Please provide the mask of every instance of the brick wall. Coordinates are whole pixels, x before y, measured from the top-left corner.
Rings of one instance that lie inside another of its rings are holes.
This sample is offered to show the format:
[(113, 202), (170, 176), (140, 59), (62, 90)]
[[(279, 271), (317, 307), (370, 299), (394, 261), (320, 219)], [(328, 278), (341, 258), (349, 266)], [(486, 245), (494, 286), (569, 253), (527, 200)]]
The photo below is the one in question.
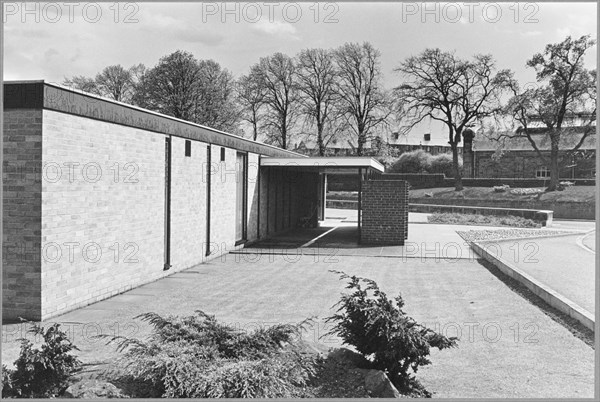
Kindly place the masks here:
[[(4, 154), (3, 313), (6, 320), (22, 317), (33, 320), (45, 319), (112, 296), (229, 252), (236, 247), (236, 149), (211, 145), (211, 167), (207, 165), (207, 143), (191, 139), (191, 156), (185, 156), (186, 139), (171, 136), (171, 173), (170, 270), (163, 270), (165, 259), (165, 205), (166, 165), (165, 142), (168, 135), (100, 120), (45, 109), (5, 110)], [(259, 200), (258, 155), (248, 152), (248, 204), (247, 239), (251, 240), (261, 237), (293, 228), (308, 208), (307, 200), (317, 197), (318, 174), (302, 174), (298, 181), (289, 181), (281, 171), (261, 175)], [(207, 170), (211, 178), (210, 232), (211, 254), (206, 257)], [(221, 161), (221, 148), (225, 149), (225, 161)]]
[(398, 180), (391, 181), (385, 180), (371, 180), (362, 182), (362, 208), (361, 243), (366, 244), (389, 245), (403, 245), (408, 235), (408, 189), (407, 182)]
[(207, 182), (206, 178), (207, 144), (197, 141), (191, 141), (191, 156), (185, 156), (185, 140), (177, 137), (172, 138), (171, 211), (171, 269), (176, 271), (190, 267), (197, 264), (205, 258), (206, 226), (206, 202)]
[[(46, 110), (10, 110), (5, 113), (4, 237), (3, 304), (4, 317), (9, 320), (20, 317), (37, 320), (47, 318), (109, 297), (231, 251), (235, 247), (236, 169), (236, 149), (225, 148), (225, 162), (221, 161), (221, 146), (211, 146), (211, 255), (206, 258), (207, 143), (191, 140), (191, 156), (185, 156), (185, 138), (171, 137), (171, 269), (164, 272), (165, 246), (165, 135), (102, 121)], [(248, 239), (256, 239), (259, 207), (257, 190), (258, 156), (250, 152), (248, 178)], [(272, 188), (278, 189), (279, 209), (270, 211), (272, 222), (285, 205), (284, 188), (281, 176), (273, 178)], [(279, 229), (288, 229), (290, 220), (280, 220)]]
[(41, 319), (41, 261), (40, 256), (41, 244), (40, 239), (42, 202), (41, 198), (42, 136), (42, 110), (10, 110), (4, 112), (3, 134), (4, 138), (3, 160), (3, 232), (2, 236), (3, 258), (2, 281), (3, 303), (3, 319), (15, 320), (19, 316)]
[[(52, 111), (43, 110), (43, 160), (46, 167), (42, 187), (42, 313), (44, 318), (109, 297), (168, 274), (163, 269), (164, 254), (165, 136), (146, 131)], [(61, 173), (59, 178), (50, 167), (54, 167)]]
[(236, 235), (235, 231), (236, 225), (235, 216), (236, 200), (236, 155), (237, 153), (235, 149), (225, 148), (225, 161), (221, 161), (221, 146), (211, 146), (211, 150), (212, 154), (211, 159), (211, 200), (210, 223), (211, 227), (210, 234), (210, 242), (214, 251), (210, 254), (219, 255), (235, 249)]
[(258, 216), (260, 206), (259, 203), (259, 170), (259, 156), (255, 154), (248, 154), (248, 189), (247, 224), (247, 240), (251, 241), (258, 239), (258, 227), (260, 218)]

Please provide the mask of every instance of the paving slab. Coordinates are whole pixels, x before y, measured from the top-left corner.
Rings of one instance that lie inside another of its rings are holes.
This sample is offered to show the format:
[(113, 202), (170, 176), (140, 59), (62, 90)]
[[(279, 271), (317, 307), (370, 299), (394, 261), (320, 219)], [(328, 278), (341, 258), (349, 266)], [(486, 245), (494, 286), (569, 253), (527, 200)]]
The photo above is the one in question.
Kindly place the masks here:
[[(133, 318), (137, 315), (151, 311), (161, 314), (186, 315), (200, 309), (242, 329), (285, 322), (297, 322), (316, 315), (315, 323), (304, 336), (308, 339), (333, 347), (342, 345), (337, 337), (324, 336), (331, 327), (323, 320), (335, 311), (332, 307), (346, 287), (331, 270), (341, 270), (376, 280), (391, 297), (400, 291), (406, 303), (405, 311), (419, 321), (450, 336), (460, 335), (459, 348), (439, 352), (432, 350), (433, 365), (420, 369), (418, 376), (435, 397), (453, 398), (558, 397), (565, 398), (592, 397), (594, 389), (594, 350), (537, 307), (514, 292), (476, 260), (459, 260), (449, 263), (426, 259), (379, 258), (359, 256), (349, 257), (338, 256), (328, 260), (305, 256), (293, 260), (281, 255), (259, 255), (260, 259), (251, 261), (248, 255), (231, 254), (193, 268), (194, 275), (186, 271), (138, 288), (124, 294), (60, 316), (50, 321), (66, 323), (81, 350), (80, 357), (86, 363), (109, 361), (117, 356), (113, 348), (92, 336), (102, 334), (142, 337), (149, 333), (148, 326)], [(18, 338), (27, 326), (3, 326), (3, 363), (11, 363), (18, 353)]]

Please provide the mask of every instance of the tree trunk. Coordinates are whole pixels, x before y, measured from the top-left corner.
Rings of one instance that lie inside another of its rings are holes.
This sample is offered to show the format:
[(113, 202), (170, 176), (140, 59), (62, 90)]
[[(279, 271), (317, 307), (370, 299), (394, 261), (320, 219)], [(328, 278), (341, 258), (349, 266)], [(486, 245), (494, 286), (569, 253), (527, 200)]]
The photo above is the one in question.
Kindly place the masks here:
[(287, 149), (287, 134), (285, 124), (282, 128), (281, 133), (281, 139), (282, 147), (283, 149)]
[(357, 156), (363, 156), (364, 146), (365, 142), (366, 144), (366, 139), (364, 133), (360, 132), (358, 136), (357, 147)]
[(451, 145), (453, 160), (454, 173), (455, 191), (459, 191), (463, 190), (462, 178), (461, 171), (459, 164), (458, 155), (458, 149), (457, 145), (454, 141)]
[(254, 123), (253, 126), (253, 140), (255, 141), (257, 140), (258, 132), (256, 123)]
[(559, 184), (559, 138), (560, 138), (558, 133), (551, 135), (551, 142), (550, 165), (550, 182), (548, 187), (546, 191), (555, 191)]
[(319, 151), (319, 155), (321, 156), (325, 156), (325, 147), (323, 139), (323, 128), (321, 124), (317, 124), (317, 140)]

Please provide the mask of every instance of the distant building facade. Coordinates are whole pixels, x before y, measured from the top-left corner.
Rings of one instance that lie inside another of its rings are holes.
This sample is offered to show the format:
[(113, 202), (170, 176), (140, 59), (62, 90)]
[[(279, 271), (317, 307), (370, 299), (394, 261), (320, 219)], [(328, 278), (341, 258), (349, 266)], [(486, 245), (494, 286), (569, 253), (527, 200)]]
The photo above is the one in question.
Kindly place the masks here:
[[(365, 155), (372, 156), (381, 156), (385, 152), (391, 153), (395, 156), (399, 156), (404, 153), (419, 150), (423, 150), (433, 155), (445, 153), (451, 153), (450, 145), (440, 140), (432, 139), (431, 133), (426, 133), (418, 137), (414, 136), (410, 138), (404, 137), (397, 132), (393, 132), (381, 137), (368, 140), (363, 151)], [(326, 156), (352, 156), (356, 155), (356, 141), (348, 139), (333, 139), (327, 144), (326, 151)], [(293, 151), (310, 156), (314, 156), (318, 155), (319, 151), (317, 144), (312, 138), (306, 138), (295, 145)]]
[[(550, 178), (550, 168), (548, 164), (550, 156), (550, 137), (546, 128), (533, 128), (532, 138), (535, 142), (547, 161), (545, 162), (534, 149), (526, 136), (515, 136), (511, 133), (511, 138), (506, 137), (501, 140), (487, 138), (481, 133), (476, 134), (470, 130), (465, 132), (464, 137), (463, 160), (463, 176), (477, 178)], [(561, 179), (594, 178), (596, 173), (595, 157), (596, 153), (596, 133), (591, 133), (584, 139), (582, 144), (576, 152), (569, 152), (581, 139), (584, 133), (584, 127), (570, 127), (565, 129), (559, 145), (559, 163)], [(495, 138), (500, 137), (496, 133)]]

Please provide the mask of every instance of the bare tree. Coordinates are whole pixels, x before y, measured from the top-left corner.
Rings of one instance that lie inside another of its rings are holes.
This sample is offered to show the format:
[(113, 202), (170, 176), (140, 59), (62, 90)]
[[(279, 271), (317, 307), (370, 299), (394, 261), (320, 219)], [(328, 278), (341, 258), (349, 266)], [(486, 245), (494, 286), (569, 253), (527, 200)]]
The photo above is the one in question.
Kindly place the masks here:
[(96, 76), (95, 81), (97, 86), (101, 93), (115, 100), (126, 102), (130, 101), (133, 95), (134, 85), (132, 71), (124, 68), (120, 65), (113, 65), (105, 68), (99, 73)]
[(299, 99), (296, 78), (296, 66), (292, 58), (281, 53), (275, 53), (272, 56), (261, 58), (256, 68), (260, 75), (260, 81), (264, 86), (266, 111), (265, 115), (267, 128), (266, 133), (268, 137), (267, 141), (277, 144), (283, 149), (287, 149), (292, 128), (297, 120), (298, 114), (298, 105)]
[(316, 137), (320, 157), (324, 156), (327, 144), (336, 133), (335, 127), (339, 126), (334, 121), (340, 117), (338, 107), (340, 99), (336, 79), (338, 74), (331, 51), (322, 49), (305, 49), (300, 52), (297, 58), (298, 62), (298, 86), (301, 96), (302, 109), (307, 118), (308, 125), (316, 128)]
[(248, 75), (242, 76), (238, 79), (237, 86), (237, 94), (238, 102), (241, 106), (241, 118), (252, 125), (253, 135), (253, 140), (256, 141), (258, 137), (258, 132), (261, 119), (261, 112), (264, 106), (266, 94), (265, 86), (262, 80), (258, 65), (254, 65)]
[[(555, 191), (559, 185), (559, 153), (561, 145), (561, 137), (577, 132), (580, 136), (573, 147), (567, 150), (569, 155), (576, 153), (589, 135), (595, 131), (596, 109), (596, 70), (586, 70), (583, 65), (584, 55), (596, 42), (586, 35), (574, 40), (570, 36), (560, 43), (547, 45), (544, 52), (536, 54), (527, 62), (527, 66), (534, 68), (539, 87), (521, 91), (517, 83), (513, 81), (511, 87), (514, 96), (508, 103), (506, 111), (520, 126), (516, 133), (504, 136), (526, 138), (541, 160), (550, 165), (550, 182), (547, 191)], [(550, 158), (546, 157), (540, 150), (534, 134), (540, 131), (531, 126), (541, 122), (550, 139)], [(577, 131), (564, 126), (568, 119), (578, 115), (583, 116), (583, 123)]]
[(440, 49), (427, 49), (419, 55), (410, 57), (394, 70), (404, 75), (405, 83), (395, 89), (397, 99), (402, 108), (407, 123), (402, 129), (406, 132), (428, 117), (444, 123), (448, 129), (448, 142), (451, 146), (455, 176), (455, 190), (459, 191), (463, 189), (459, 160), (458, 148), (463, 130), (470, 125), (481, 120), (496, 115), (501, 109), (501, 95), (507, 88), (512, 78), (512, 73), (508, 70), (502, 70), (496, 73), (495, 63), (491, 55), (477, 55), (471, 60), (461, 60), (454, 53), (441, 51)]
[(334, 55), (338, 73), (338, 90), (342, 111), (348, 120), (357, 139), (357, 146), (356, 151), (358, 155), (363, 155), (364, 146), (372, 129), (385, 122), (390, 114), (390, 100), (381, 83), (382, 77), (380, 66), (380, 52), (369, 43), (360, 44), (356, 43), (347, 43), (335, 50)]
[(101, 94), (98, 87), (96, 81), (92, 78), (87, 77), (83, 76), (74, 76), (70, 78), (64, 78), (63, 85), (71, 88), (98, 95), (102, 95)]
[(132, 103), (135, 93), (138, 80), (140, 73), (144, 71), (144, 66), (141, 64), (126, 69), (120, 65), (107, 66), (93, 78), (81, 76), (75, 76), (70, 79), (65, 79), (63, 84), (67, 86), (110, 98), (121, 102)]

